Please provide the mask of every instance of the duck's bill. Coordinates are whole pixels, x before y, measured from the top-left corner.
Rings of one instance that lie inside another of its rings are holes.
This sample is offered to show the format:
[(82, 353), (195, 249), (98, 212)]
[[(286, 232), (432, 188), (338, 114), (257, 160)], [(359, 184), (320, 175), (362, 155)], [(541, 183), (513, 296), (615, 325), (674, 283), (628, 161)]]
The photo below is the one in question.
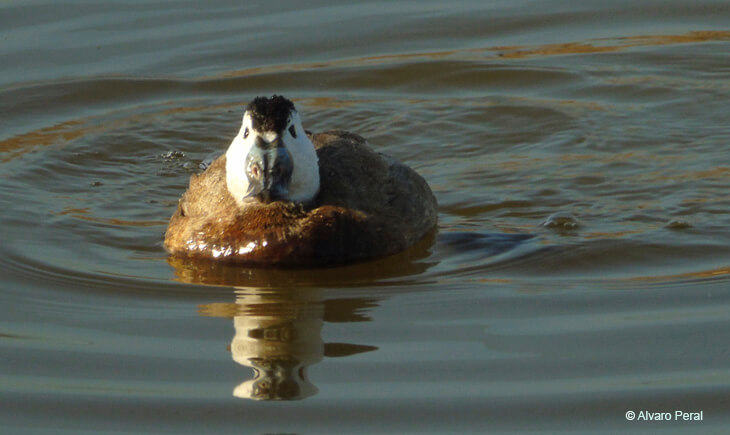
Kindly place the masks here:
[(253, 146), (246, 159), (246, 172), (249, 185), (244, 198), (255, 198), (266, 203), (278, 200), (288, 200), (289, 186), (293, 169), (293, 164), (290, 154), (280, 141), (276, 140), (268, 144), (258, 140), (256, 146)]

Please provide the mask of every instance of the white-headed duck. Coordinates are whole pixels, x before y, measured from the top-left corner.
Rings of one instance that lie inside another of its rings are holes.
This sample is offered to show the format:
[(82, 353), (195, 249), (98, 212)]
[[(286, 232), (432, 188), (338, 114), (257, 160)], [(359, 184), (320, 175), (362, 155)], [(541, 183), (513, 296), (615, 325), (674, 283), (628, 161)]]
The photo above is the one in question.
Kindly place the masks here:
[(386, 155), (373, 151), (362, 137), (345, 131), (332, 131), (314, 134), (305, 131), (293, 103), (284, 97), (275, 95), (271, 98), (259, 97), (246, 106), (241, 128), (225, 154), (216, 159), (203, 173), (193, 176), (170, 221), (165, 237), (165, 246), (170, 254), (255, 265), (280, 266), (333, 265), (369, 259), (397, 253), (415, 244), (437, 225), (437, 202), (426, 181), (409, 167)]

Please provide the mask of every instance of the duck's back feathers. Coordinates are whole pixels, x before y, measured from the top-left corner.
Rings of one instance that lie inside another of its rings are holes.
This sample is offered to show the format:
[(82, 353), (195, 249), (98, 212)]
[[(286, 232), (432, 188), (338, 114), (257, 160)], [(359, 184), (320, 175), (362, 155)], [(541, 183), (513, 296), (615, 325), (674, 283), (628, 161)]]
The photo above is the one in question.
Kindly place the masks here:
[(361, 136), (341, 131), (332, 131), (311, 136), (318, 154), (320, 169), (320, 192), (313, 205), (301, 205), (287, 202), (255, 203), (240, 208), (227, 190), (225, 155), (215, 160), (205, 172), (191, 178), (189, 189), (182, 197), (170, 222), (165, 238), (165, 246), (172, 254), (205, 258), (214, 258), (243, 263), (263, 265), (325, 265), (349, 262), (388, 255), (404, 250), (419, 241), (436, 223), (436, 201), (426, 182), (410, 168), (386, 156), (374, 152)]
[(333, 131), (313, 135), (312, 139), (320, 160), (320, 177), (321, 187), (317, 204), (335, 205), (362, 211), (375, 219), (381, 220), (391, 233), (402, 235), (401, 250), (416, 243), (429, 230), (435, 226), (437, 217), (436, 201), (428, 185), (423, 178), (410, 168), (386, 155), (374, 152), (363, 137), (344, 131)]

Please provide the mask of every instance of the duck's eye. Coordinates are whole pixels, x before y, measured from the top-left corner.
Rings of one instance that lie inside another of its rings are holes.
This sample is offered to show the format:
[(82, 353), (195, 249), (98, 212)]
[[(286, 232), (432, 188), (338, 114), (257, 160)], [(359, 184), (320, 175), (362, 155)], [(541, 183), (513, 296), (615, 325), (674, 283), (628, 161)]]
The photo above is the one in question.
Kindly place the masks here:
[(247, 126), (244, 132), (244, 135), (243, 136), (245, 140), (249, 135), (249, 129)]
[(288, 130), (293, 138), (297, 138), (295, 126), (293, 125), (291, 125)]

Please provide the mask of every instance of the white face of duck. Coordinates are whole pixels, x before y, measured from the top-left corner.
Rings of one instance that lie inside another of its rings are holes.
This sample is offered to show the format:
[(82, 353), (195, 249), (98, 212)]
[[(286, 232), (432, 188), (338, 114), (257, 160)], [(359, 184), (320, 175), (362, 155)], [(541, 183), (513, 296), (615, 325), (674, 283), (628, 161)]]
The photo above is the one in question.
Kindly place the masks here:
[(253, 201), (269, 202), (275, 200), (299, 202), (307, 202), (315, 198), (319, 190), (319, 174), (318, 159), (314, 146), (305, 132), (298, 114), (295, 110), (291, 110), (286, 126), (281, 132), (271, 131), (259, 131), (254, 128), (251, 114), (248, 109), (244, 114), (241, 128), (226, 152), (226, 173), (228, 190), (241, 207)]

